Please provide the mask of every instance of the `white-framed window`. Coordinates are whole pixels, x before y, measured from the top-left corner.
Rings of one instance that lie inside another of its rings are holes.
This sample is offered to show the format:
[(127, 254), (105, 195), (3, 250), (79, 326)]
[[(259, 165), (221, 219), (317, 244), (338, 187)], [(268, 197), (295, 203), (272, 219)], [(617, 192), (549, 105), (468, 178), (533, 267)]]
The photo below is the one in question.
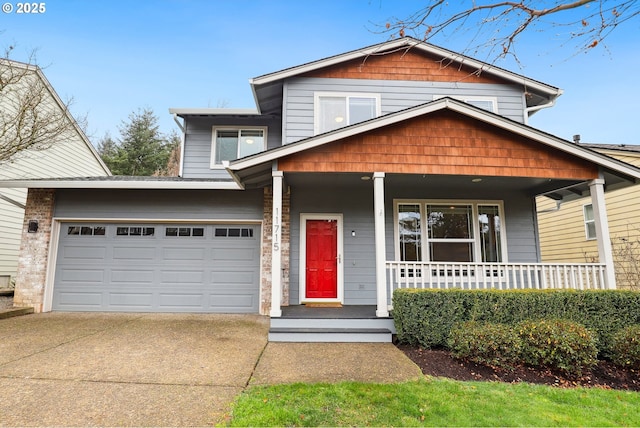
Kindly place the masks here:
[(446, 97), (449, 97), (472, 105), (486, 110), (494, 113), (498, 113), (498, 102), (497, 97), (471, 96), (465, 96), (443, 95), (434, 95), (433, 99), (436, 100)]
[(267, 128), (263, 127), (244, 127), (240, 128), (228, 127), (214, 127), (212, 133), (212, 149), (211, 168), (222, 168), (222, 161), (229, 161), (234, 160), (264, 151), (266, 147), (267, 133)]
[(507, 257), (503, 209), (503, 201), (429, 200), (395, 200), (394, 204), (396, 259), (400, 261), (484, 262), (505, 262)]
[(343, 127), (368, 120), (377, 117), (381, 115), (380, 94), (360, 93), (342, 93), (318, 92), (314, 94), (314, 133), (319, 134), (327, 132)]
[(587, 240), (593, 240), (597, 239), (596, 232), (595, 223), (595, 219), (592, 204), (587, 204), (583, 206), (583, 215), (584, 221), (585, 235)]

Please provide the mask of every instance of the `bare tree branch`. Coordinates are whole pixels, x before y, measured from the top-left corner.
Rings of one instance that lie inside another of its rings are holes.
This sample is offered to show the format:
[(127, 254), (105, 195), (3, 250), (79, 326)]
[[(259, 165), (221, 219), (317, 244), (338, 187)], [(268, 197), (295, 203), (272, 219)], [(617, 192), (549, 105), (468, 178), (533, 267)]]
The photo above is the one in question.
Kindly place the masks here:
[[(69, 112), (69, 103), (65, 103), (59, 100), (47, 83), (38, 67), (29, 63), (22, 63), (13, 61), (5, 57), (0, 60), (0, 163), (11, 161), (20, 155), (32, 150), (44, 150), (59, 142), (68, 138), (75, 129), (75, 122)], [(11, 48), (5, 52), (8, 55)]]
[[(640, 15), (640, 3), (636, 0), (556, 0), (547, 2), (549, 7), (540, 7), (541, 2), (537, 0), (505, 1), (474, 1), (469, 8), (466, 2), (462, 2), (461, 10), (457, 9), (455, 3), (442, 0), (427, 1), (427, 6), (404, 18), (391, 18), (379, 32), (401, 37), (408, 35), (427, 41), (438, 35), (443, 36), (461, 32), (471, 32), (473, 26), (477, 26), (470, 38), (469, 49), (475, 54), (481, 50), (489, 50), (488, 57), (495, 60), (511, 55), (517, 59), (515, 48), (516, 41), (522, 33), (536, 30), (538, 24), (560, 29), (565, 40), (559, 42), (563, 45), (570, 41), (576, 43), (576, 52), (588, 51), (602, 43), (609, 34), (620, 25)], [(571, 15), (563, 12), (574, 11)]]

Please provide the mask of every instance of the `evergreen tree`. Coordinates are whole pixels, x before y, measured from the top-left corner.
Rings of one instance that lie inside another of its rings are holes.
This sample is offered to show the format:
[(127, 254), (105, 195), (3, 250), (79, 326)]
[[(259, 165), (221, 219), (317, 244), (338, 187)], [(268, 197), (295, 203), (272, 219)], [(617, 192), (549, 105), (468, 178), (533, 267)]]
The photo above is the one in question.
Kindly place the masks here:
[(178, 133), (174, 130), (172, 130), (167, 139), (167, 149), (169, 152), (168, 160), (166, 166), (160, 170), (156, 171), (155, 176), (165, 176), (170, 177), (179, 175), (181, 156), (181, 139)]
[(102, 139), (98, 143), (96, 147), (97, 152), (101, 157), (104, 162), (108, 165), (112, 164), (113, 160), (117, 154), (118, 146), (117, 142), (111, 137), (109, 133), (106, 133)]
[(119, 128), (120, 134), (120, 140), (115, 142), (107, 135), (99, 144), (98, 149), (103, 159), (114, 175), (150, 176), (166, 168), (170, 153), (173, 147), (171, 143), (159, 130), (158, 119), (150, 108), (139, 110), (130, 114), (127, 121), (123, 121)]

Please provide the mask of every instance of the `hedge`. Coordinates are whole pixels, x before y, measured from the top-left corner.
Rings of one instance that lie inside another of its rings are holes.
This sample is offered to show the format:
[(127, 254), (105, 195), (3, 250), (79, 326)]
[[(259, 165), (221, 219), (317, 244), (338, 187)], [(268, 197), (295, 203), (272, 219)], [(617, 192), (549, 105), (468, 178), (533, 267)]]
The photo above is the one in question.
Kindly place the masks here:
[(562, 318), (582, 324), (597, 335), (597, 344), (602, 356), (609, 357), (611, 353), (611, 344), (613, 336), (617, 331), (627, 326), (640, 323), (640, 292), (624, 290), (467, 290), (397, 289), (393, 295), (393, 316), (397, 333), (397, 337), (400, 342), (427, 348), (445, 347), (453, 324), (469, 321), (475, 321), (508, 324), (513, 326), (522, 321), (546, 318)]

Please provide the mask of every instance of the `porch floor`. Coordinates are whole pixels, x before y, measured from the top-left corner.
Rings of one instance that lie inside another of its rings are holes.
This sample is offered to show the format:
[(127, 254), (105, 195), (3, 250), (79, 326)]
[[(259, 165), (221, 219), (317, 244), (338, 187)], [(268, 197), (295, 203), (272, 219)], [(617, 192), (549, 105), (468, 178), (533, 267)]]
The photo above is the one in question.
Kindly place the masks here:
[(285, 306), (281, 307), (282, 313), (281, 318), (314, 319), (376, 319), (376, 305), (349, 305), (338, 308), (330, 307), (311, 307), (304, 305), (293, 305), (291, 306)]

